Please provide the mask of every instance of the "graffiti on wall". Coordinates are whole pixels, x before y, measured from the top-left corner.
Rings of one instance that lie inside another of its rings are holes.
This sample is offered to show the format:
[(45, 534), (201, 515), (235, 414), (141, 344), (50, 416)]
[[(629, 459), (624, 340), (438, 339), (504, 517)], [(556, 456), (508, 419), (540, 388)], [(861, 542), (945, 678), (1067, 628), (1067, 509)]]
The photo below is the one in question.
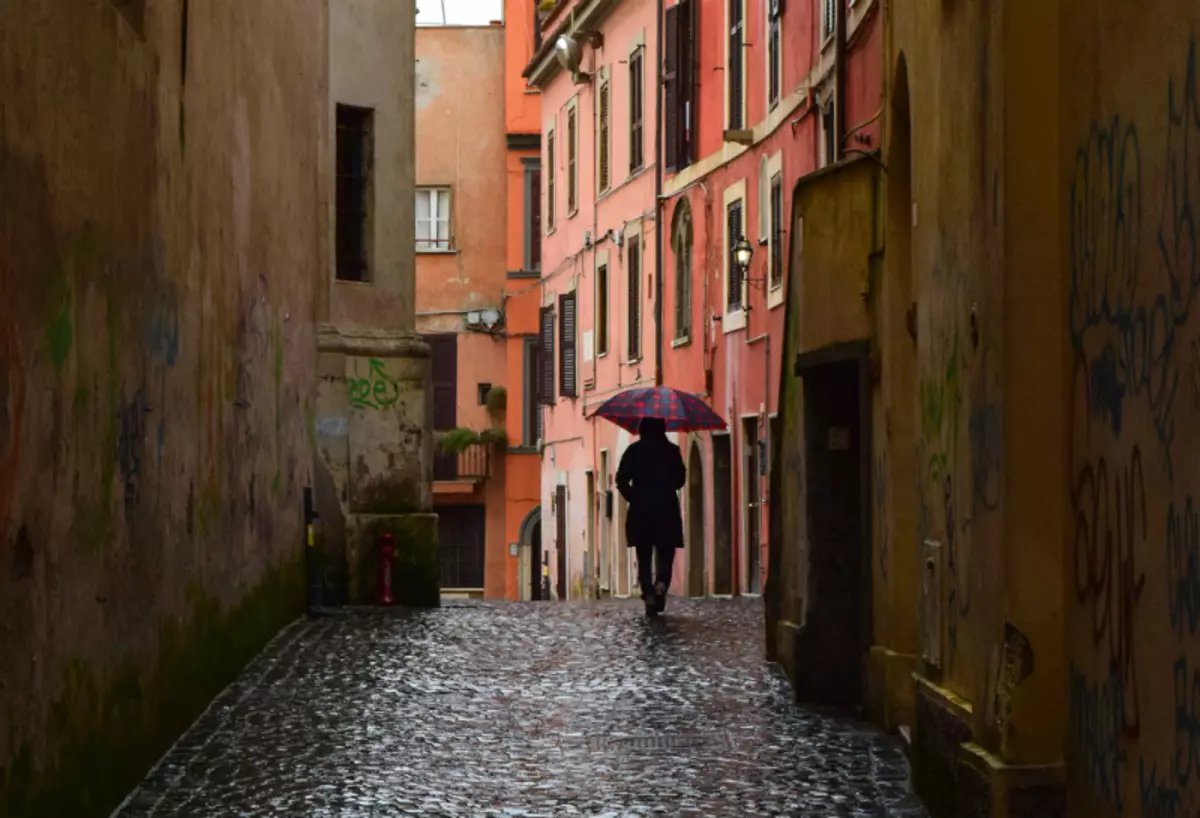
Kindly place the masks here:
[(1196, 316), (1200, 290), (1200, 228), (1193, 208), (1200, 199), (1200, 101), (1195, 40), (1191, 41), (1182, 73), (1172, 71), (1161, 97), (1166, 123), (1127, 121), (1119, 115), (1094, 123), (1076, 154), (1073, 180), (1068, 189), (1070, 244), (1069, 334), (1076, 363), (1072, 492), (1074, 612), (1070, 698), (1070, 773), (1109, 814), (1192, 817), (1200, 812), (1200, 658), (1195, 647), (1200, 618), (1200, 514), (1194, 502), (1200, 471), (1195, 456), (1200, 408), (1200, 321)]
[(388, 374), (382, 360), (371, 358), (363, 366), (357, 358), (353, 363), (353, 372), (348, 380), (350, 403), (353, 408), (362, 409), (387, 409), (396, 405), (402, 392), (406, 391), (405, 387), (395, 378)]

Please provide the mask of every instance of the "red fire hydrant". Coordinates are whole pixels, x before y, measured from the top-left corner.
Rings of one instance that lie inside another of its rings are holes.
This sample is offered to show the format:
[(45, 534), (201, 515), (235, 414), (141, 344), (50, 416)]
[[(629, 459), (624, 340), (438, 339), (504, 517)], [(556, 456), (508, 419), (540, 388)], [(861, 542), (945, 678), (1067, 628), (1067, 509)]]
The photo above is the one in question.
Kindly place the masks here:
[(393, 601), (391, 590), (392, 564), (395, 550), (394, 533), (381, 533), (379, 537), (380, 549), (380, 559), (379, 563), (380, 569), (379, 583), (380, 591), (380, 605), (391, 605)]

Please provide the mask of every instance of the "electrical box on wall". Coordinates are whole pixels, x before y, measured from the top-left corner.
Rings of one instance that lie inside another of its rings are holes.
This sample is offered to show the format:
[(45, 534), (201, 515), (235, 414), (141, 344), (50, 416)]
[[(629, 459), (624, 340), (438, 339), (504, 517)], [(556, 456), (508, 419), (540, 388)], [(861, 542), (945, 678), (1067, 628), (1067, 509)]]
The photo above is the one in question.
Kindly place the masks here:
[(921, 545), (920, 554), (921, 579), (919, 589), (919, 647), (923, 660), (932, 667), (941, 667), (941, 572), (942, 546), (940, 542), (926, 539)]

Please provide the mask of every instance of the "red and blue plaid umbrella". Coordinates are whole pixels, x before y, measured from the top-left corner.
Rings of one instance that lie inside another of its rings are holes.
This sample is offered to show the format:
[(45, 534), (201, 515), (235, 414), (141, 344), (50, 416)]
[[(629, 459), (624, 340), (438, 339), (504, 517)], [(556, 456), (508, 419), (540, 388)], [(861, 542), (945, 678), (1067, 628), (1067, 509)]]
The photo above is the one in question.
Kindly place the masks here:
[(698, 396), (665, 386), (635, 388), (619, 393), (605, 402), (595, 413), (615, 423), (626, 430), (636, 433), (641, 419), (648, 417), (660, 418), (665, 421), (667, 431), (689, 432), (693, 431), (726, 429), (726, 422)]

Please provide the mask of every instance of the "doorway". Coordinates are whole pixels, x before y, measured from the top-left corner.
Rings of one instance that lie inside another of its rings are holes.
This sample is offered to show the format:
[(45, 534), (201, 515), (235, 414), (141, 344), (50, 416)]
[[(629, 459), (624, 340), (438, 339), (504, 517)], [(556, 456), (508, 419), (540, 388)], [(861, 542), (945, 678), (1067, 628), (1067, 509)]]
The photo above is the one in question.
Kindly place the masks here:
[(596, 522), (597, 518), (596, 509), (596, 480), (594, 472), (588, 471), (586, 475), (587, 517), (587, 532), (584, 577), (585, 596), (598, 598), (599, 583), (598, 579), (599, 573), (596, 538)]
[(869, 594), (870, 524), (868, 509), (864, 507), (870, 471), (869, 349), (865, 343), (844, 345), (803, 355), (797, 362), (797, 373), (803, 376), (805, 447), (811, 604), (796, 647), (797, 655), (822, 657), (820, 662), (802, 663), (797, 666), (795, 688), (798, 699), (824, 704), (854, 706), (861, 704), (870, 628)]
[(609, 455), (607, 450), (600, 450), (600, 474), (597, 501), (600, 507), (598, 520), (600, 564), (600, 595), (612, 595), (613, 589), (611, 571), (612, 559), (611, 554), (613, 546), (611, 534), (612, 498), (609, 486)]
[(761, 594), (761, 573), (760, 569), (761, 549), (761, 537), (760, 466), (758, 428), (758, 417), (743, 418), (743, 459), (742, 463), (745, 531), (744, 547), (745, 555), (744, 563), (746, 567), (745, 592), (751, 594)]
[(540, 518), (533, 526), (530, 535), (530, 560), (529, 583), (529, 600), (534, 601), (539, 601), (543, 599), (542, 590), (542, 561), (543, 563), (541, 536), (541, 523)]
[(698, 443), (692, 445), (688, 465), (688, 530), (687, 561), (688, 565), (687, 592), (691, 597), (701, 597), (706, 595), (704, 524), (704, 494), (703, 465)]
[(714, 515), (714, 568), (713, 591), (714, 595), (733, 595), (732, 571), (733, 545), (732, 538), (732, 467), (731, 436), (726, 434), (712, 436), (713, 451)]
[(482, 592), (484, 587), (486, 527), (486, 507), (482, 505), (451, 505), (437, 507), (438, 519), (438, 547), (440, 570), (440, 583), (442, 590)]
[(567, 520), (566, 487), (560, 484), (556, 489), (555, 516), (556, 524), (557, 598), (561, 600), (567, 600)]

